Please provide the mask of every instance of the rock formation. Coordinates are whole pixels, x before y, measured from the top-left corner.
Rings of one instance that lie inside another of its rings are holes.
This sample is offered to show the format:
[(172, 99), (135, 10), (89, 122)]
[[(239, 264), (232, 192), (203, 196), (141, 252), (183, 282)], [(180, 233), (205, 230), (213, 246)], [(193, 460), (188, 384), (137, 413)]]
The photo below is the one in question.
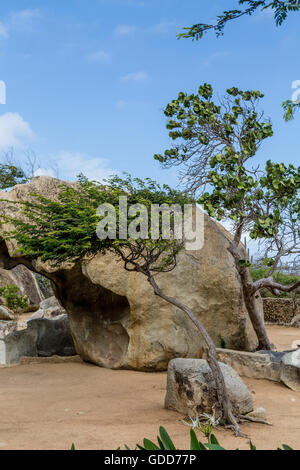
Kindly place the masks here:
[[(74, 344), (70, 331), (68, 319), (67, 315), (61, 315), (52, 320), (42, 318), (28, 321), (27, 328), (22, 330), (13, 329), (3, 336), (0, 340), (0, 364), (10, 365), (18, 363), (22, 357), (50, 357), (54, 355), (63, 356), (71, 356), (76, 355)], [(1, 329), (0, 336), (1, 338)]]
[[(222, 414), (220, 408), (216, 405), (218, 402), (216, 384), (211, 370), (206, 360), (200, 359), (179, 359), (170, 360), (168, 370), (167, 391), (165, 401), (165, 407), (191, 417), (194, 418), (204, 413), (213, 415), (218, 419)], [(235, 416), (243, 415), (253, 411), (253, 401), (250, 393), (245, 384), (239, 376), (231, 367), (220, 362), (219, 364), (222, 371), (233, 412)]]
[[(0, 247), (0, 266), (8, 270), (20, 264), (51, 279), (54, 292), (63, 308), (68, 312), (71, 331), (77, 351), (83, 359), (108, 368), (126, 368), (140, 370), (165, 370), (170, 360), (177, 357), (189, 357), (198, 358), (202, 356), (204, 343), (193, 325), (182, 312), (155, 296), (144, 275), (126, 272), (121, 262), (110, 254), (104, 256), (100, 254), (91, 259), (86, 258), (75, 265), (65, 264), (54, 267), (39, 260), (32, 262), (21, 254), (17, 255), (12, 242), (2, 241)], [(177, 267), (170, 273), (158, 275), (157, 282), (166, 293), (179, 299), (190, 307), (201, 319), (217, 345), (225, 345), (231, 349), (254, 350), (257, 346), (257, 341), (244, 306), (241, 287), (232, 257), (227, 250), (229, 234), (225, 229), (205, 215), (205, 242), (202, 250), (190, 252), (184, 251), (180, 254)], [(30, 198), (30, 193), (34, 192), (53, 197), (57, 194), (61, 181), (46, 176), (32, 179), (31, 184), (15, 186), (10, 193), (2, 193), (1, 199), (26, 200)], [(0, 210), (4, 212), (10, 210), (3, 200), (0, 204)]]
[(38, 306), (43, 299), (43, 296), (40, 290), (36, 280), (32, 272), (23, 265), (18, 265), (13, 268), (14, 269), (8, 270), (0, 268), (0, 286), (3, 287), (9, 284), (17, 286), (19, 290), (19, 294), (27, 296), (29, 301), (30, 305), (34, 306)]

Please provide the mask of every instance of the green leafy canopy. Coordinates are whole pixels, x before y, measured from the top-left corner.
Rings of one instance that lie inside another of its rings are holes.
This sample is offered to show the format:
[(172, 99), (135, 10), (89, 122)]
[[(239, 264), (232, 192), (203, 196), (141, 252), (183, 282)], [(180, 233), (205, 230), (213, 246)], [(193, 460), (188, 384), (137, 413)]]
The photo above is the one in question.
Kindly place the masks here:
[(263, 119), (263, 113), (259, 111), (259, 101), (263, 98), (263, 94), (257, 90), (243, 91), (235, 87), (227, 89), (225, 96), (217, 102), (213, 98), (213, 90), (211, 85), (205, 83), (199, 87), (197, 94), (179, 93), (177, 98), (167, 105), (164, 112), (167, 118), (167, 129), (174, 144), (162, 154), (157, 154), (153, 157), (165, 167), (171, 167), (175, 165), (182, 165), (184, 169), (182, 173), (187, 189), (194, 194), (201, 193), (198, 199), (209, 215), (220, 220), (227, 218), (249, 230), (252, 238), (271, 238), (278, 232), (284, 211), (288, 211), (290, 220), (296, 227), (299, 220), (300, 167), (268, 161), (264, 169), (253, 167), (252, 161), (264, 141), (273, 136), (273, 131), (271, 121)]
[[(165, 256), (160, 262), (159, 269), (163, 270), (172, 264), (177, 249), (176, 244), (168, 240), (163, 240), (161, 234), (158, 240), (141, 240), (119, 239), (117, 231), (115, 240), (107, 238), (103, 240), (98, 238), (96, 231), (98, 224), (103, 217), (97, 215), (97, 209), (102, 204), (110, 204), (115, 208), (117, 217), (119, 217), (119, 196), (127, 196), (128, 206), (135, 204), (143, 204), (148, 208), (153, 204), (177, 204), (181, 207), (191, 202), (191, 198), (166, 185), (161, 186), (149, 178), (144, 182), (138, 178), (133, 179), (129, 176), (122, 178), (115, 176), (102, 183), (92, 182), (81, 176), (75, 185), (61, 185), (57, 198), (48, 198), (39, 194), (32, 194), (30, 201), (14, 203), (19, 209), (13, 216), (2, 216), (3, 222), (12, 224), (13, 228), (6, 232), (6, 238), (17, 240), (19, 250), (31, 259), (39, 258), (43, 261), (50, 261), (57, 263), (68, 261), (76, 262), (87, 255), (92, 255), (110, 250), (121, 256), (127, 249), (132, 255), (131, 259), (141, 263), (145, 262), (144, 254), (145, 250), (151, 258), (152, 268), (161, 253), (166, 252)], [(149, 211), (149, 229), (151, 224), (151, 211)]]
[(239, 9), (227, 10), (218, 16), (216, 23), (212, 24), (199, 23), (189, 27), (183, 28), (184, 32), (178, 35), (178, 38), (190, 38), (193, 40), (198, 40), (202, 38), (205, 33), (211, 30), (215, 32), (218, 37), (224, 34), (224, 29), (227, 23), (233, 20), (238, 19), (244, 16), (251, 16), (257, 11), (263, 11), (267, 9), (272, 9), (274, 12), (274, 19), (277, 26), (281, 26), (287, 18), (289, 13), (300, 11), (300, 0), (275, 0), (271, 1), (267, 0), (238, 0), (237, 4), (243, 6), (243, 9)]

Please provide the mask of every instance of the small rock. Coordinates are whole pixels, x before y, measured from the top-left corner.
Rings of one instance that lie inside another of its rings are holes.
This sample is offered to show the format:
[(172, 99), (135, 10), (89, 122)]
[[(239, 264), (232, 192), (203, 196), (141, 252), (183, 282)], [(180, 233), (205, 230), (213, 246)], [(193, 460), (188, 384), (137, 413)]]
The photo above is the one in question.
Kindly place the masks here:
[(265, 421), (267, 421), (266, 410), (263, 408), (258, 408), (256, 409), (255, 409), (251, 412), (246, 415), (246, 416), (251, 418), (260, 420)]
[(295, 351), (289, 352), (284, 355), (281, 361), (280, 368), (280, 379), (286, 386), (295, 391), (300, 391), (300, 348)]

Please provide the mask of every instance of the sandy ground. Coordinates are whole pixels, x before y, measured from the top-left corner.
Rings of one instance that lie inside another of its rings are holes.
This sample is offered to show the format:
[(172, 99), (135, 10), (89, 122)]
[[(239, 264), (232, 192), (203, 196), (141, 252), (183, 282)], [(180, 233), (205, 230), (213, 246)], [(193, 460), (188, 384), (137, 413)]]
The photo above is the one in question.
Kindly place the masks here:
[[(163, 408), (166, 382), (166, 373), (153, 374), (128, 371), (111, 371), (87, 364), (70, 362), (58, 364), (46, 363), (29, 364), (0, 369), (0, 449), (69, 449), (73, 441), (78, 449), (115, 449), (120, 445), (127, 444), (132, 448), (144, 437), (155, 439), (159, 425), (165, 426), (179, 449), (188, 449), (188, 429), (181, 421), (182, 416)], [(300, 450), (300, 395), (279, 384), (260, 380), (244, 379), (253, 395), (256, 407), (266, 407), (268, 419), (273, 423), (272, 427), (251, 423), (242, 426), (242, 432), (248, 435), (259, 449), (274, 449), (282, 443), (286, 443)], [(294, 340), (300, 339), (300, 330), (274, 326), (268, 326), (271, 341), (281, 349), (289, 349)], [(216, 435), (227, 449), (247, 449), (249, 439), (235, 438), (229, 430), (219, 430)]]

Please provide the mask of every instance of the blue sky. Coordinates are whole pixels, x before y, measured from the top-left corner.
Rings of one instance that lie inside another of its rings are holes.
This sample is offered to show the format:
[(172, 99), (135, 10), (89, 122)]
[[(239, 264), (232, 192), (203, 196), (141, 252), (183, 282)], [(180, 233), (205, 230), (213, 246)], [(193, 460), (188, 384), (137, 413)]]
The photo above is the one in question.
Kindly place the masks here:
[[(281, 28), (276, 28), (271, 15), (267, 12), (227, 25), (225, 37), (218, 39), (209, 33), (201, 42), (175, 39), (183, 26), (188, 26), (200, 21), (211, 22), (224, 8), (224, 0), (61, 0), (41, 1), (11, 0), (0, 4), (0, 80), (5, 81), (7, 88), (7, 103), (0, 105), (0, 149), (2, 153), (12, 145), (20, 161), (28, 148), (36, 152), (43, 173), (53, 174), (58, 172), (61, 178), (72, 179), (81, 171), (91, 178), (99, 178), (115, 171), (127, 171), (139, 177), (150, 177), (175, 185), (177, 181), (176, 170), (162, 170), (152, 155), (161, 152), (169, 145), (163, 113), (163, 107), (181, 91), (194, 92), (203, 81), (211, 83), (220, 96), (227, 87), (236, 86), (246, 89), (259, 89), (265, 93), (263, 108), (274, 124), (275, 137), (264, 144), (259, 157), (260, 161), (270, 159), (299, 163), (299, 133), (300, 117), (287, 125), (282, 118), (281, 102), (292, 96), (291, 82), (300, 79), (299, 54), (300, 45), (299, 14), (293, 14)], [(236, 1), (226, 1), (226, 8), (235, 7)]]

